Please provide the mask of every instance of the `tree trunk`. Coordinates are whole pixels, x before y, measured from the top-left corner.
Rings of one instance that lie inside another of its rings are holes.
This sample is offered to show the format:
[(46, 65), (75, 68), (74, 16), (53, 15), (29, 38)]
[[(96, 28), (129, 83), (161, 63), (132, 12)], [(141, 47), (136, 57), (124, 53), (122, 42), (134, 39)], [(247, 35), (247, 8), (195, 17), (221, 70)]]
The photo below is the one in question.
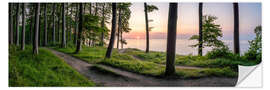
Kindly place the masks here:
[(145, 13), (145, 17), (146, 27), (146, 53), (150, 52), (149, 51), (149, 32), (148, 19), (148, 14), (147, 7), (147, 3), (144, 3), (144, 7), (145, 11), (144, 9)]
[(25, 5), (26, 4), (22, 3), (22, 30), (21, 43), (21, 50), (24, 50), (25, 48)]
[[(65, 35), (66, 39), (65, 37), (66, 45), (69, 40), (69, 30), (70, 32), (69, 24), (70, 24), (68, 19), (67, 18), (66, 16), (65, 19), (66, 19), (65, 22), (66, 30), (65, 28), (66, 32), (65, 30)], [(68, 14), (69, 16), (68, 11), (69, 13), (68, 2), (66, 8), (65, 6), (66, 11), (63, 13), (68, 16)]]
[(203, 3), (199, 3), (199, 43), (198, 52), (199, 56), (202, 56), (202, 46), (203, 42), (202, 41), (203, 39), (202, 36), (203, 38), (202, 34), (203, 36), (202, 32), (203, 34), (202, 29), (202, 23), (203, 25), (202, 20), (203, 14), (202, 16)]
[(65, 3), (63, 3), (62, 6), (62, 40), (61, 47), (64, 48), (66, 47), (66, 41), (65, 28), (66, 28), (65, 23), (66, 22), (65, 19), (66, 19), (65, 14)]
[(89, 3), (89, 13), (91, 16), (92, 12), (92, 5), (93, 4)]
[(73, 26), (72, 21), (73, 10), (72, 3), (71, 5), (71, 9), (70, 13), (71, 11), (70, 16), (71, 17), (70, 24), (70, 28), (69, 35), (70, 33), (69, 39), (71, 42), (72, 38), (72, 30)]
[(43, 42), (44, 46), (47, 46), (47, 5), (48, 4), (44, 3), (44, 40), (43, 38), (44, 41)]
[(83, 25), (83, 5), (84, 4), (80, 3), (79, 8), (79, 26), (78, 37), (76, 51), (75, 53), (79, 53), (79, 52), (81, 49), (81, 45), (82, 37), (81, 39), (82, 35), (82, 31), (83, 27), (82, 29)]
[[(39, 38), (38, 36), (38, 43), (40, 47), (42, 42), (41, 41), (41, 23), (42, 25), (41, 21), (42, 11), (41, 13), (42, 10), (40, 10), (39, 13), (39, 19), (40, 17), (39, 22), (39, 34), (38, 32), (39, 36), (38, 34)], [(40, 8), (41, 9), (41, 5)]]
[(84, 5), (83, 10), (84, 13), (86, 8), (86, 3), (82, 4)]
[(58, 11), (59, 9), (59, 13), (57, 18), (58, 20), (58, 41), (60, 44), (61, 40), (60, 28), (61, 24), (60, 26), (61, 17), (61, 13), (62, 11), (61, 10), (63, 9), (59, 8), (62, 6), (59, 6)]
[(38, 39), (39, 35), (38, 37), (39, 31), (39, 17), (40, 7), (40, 3), (36, 3), (38, 4), (35, 4), (35, 27), (34, 25), (35, 28), (34, 33), (33, 48), (33, 54), (36, 54), (37, 56), (38, 52)]
[(74, 43), (76, 47), (77, 45), (76, 46), (77, 43), (77, 39), (78, 25), (78, 19), (79, 13), (78, 15), (79, 11), (79, 4), (76, 4), (76, 11), (75, 22), (76, 26), (75, 24), (74, 38)]
[(53, 36), (52, 34), (53, 44), (55, 44), (55, 2), (53, 5), (53, 14), (52, 12), (53, 20), (53, 34), (52, 32)]
[(13, 27), (14, 27), (13, 24), (14, 26), (13, 21), (13, 13), (12, 12), (13, 8), (13, 4), (11, 3), (9, 3), (9, 44), (13, 44), (13, 30), (14, 32)]
[[(31, 43), (29, 43), (30, 45), (33, 40), (33, 36), (32, 31), (33, 33), (33, 28), (34, 24), (33, 26), (34, 18), (34, 14), (33, 14), (31, 14), (30, 19), (31, 19), (30, 24), (29, 39), (30, 37), (29, 41), (30, 40), (29, 42)], [(34, 13), (34, 7), (31, 8), (31, 9), (33, 13)]]
[(102, 17), (101, 26), (103, 29), (102, 33), (101, 34), (101, 42), (100, 46), (104, 46), (104, 34), (105, 30), (104, 32), (105, 24), (105, 3), (103, 3), (103, 4), (102, 8), (103, 6), (102, 13)]
[(19, 26), (20, 14), (19, 16), (20, 8), (19, 10), (20, 3), (17, 4), (17, 8), (16, 11), (17, 9), (16, 16), (16, 46), (19, 46)]
[(98, 5), (99, 4), (95, 3), (95, 16), (97, 16), (98, 12)]
[(116, 8), (116, 3), (112, 3), (112, 20), (111, 35), (109, 45), (106, 52), (106, 58), (110, 58), (111, 56), (114, 44), (115, 37), (116, 27), (116, 11), (117, 13)]
[(178, 4), (176, 3), (170, 3), (169, 6), (168, 28), (167, 43), (167, 50), (166, 65), (166, 69), (165, 74), (166, 76), (170, 76), (174, 74), (175, 72), (175, 65), (174, 67), (175, 56), (176, 40), (176, 36), (177, 30), (176, 32), (177, 26), (177, 12)]
[(123, 49), (123, 39), (122, 34), (123, 36), (123, 31), (121, 31), (121, 35), (120, 38), (121, 36), (120, 42), (121, 40), (121, 49)]
[(238, 3), (233, 3), (234, 10), (233, 8), (234, 12), (234, 52), (235, 54), (239, 54), (240, 52), (239, 37), (239, 14)]
[(117, 39), (117, 49), (119, 49), (119, 40), (121, 29), (121, 9), (119, 9), (118, 16), (118, 26)]

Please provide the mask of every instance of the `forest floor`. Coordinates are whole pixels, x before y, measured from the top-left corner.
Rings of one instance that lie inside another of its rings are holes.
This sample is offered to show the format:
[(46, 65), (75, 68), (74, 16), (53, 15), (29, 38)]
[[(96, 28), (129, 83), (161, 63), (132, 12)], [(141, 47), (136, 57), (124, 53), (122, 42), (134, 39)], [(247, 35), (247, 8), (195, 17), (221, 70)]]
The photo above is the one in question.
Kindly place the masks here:
[[(150, 75), (144, 75), (132, 72), (114, 67), (109, 66), (105, 64), (100, 64), (98, 63), (92, 64), (78, 58), (65, 53), (61, 52), (48, 48), (47, 49), (51, 51), (57, 56), (61, 58), (68, 64), (76, 70), (81, 74), (85, 76), (89, 79), (93, 81), (99, 86), (233, 86), (235, 85), (237, 81), (237, 77), (217, 77), (213, 76), (209, 77), (193, 78), (177, 78), (172, 79), (149, 76)], [(176, 68), (202, 69), (201, 68), (193, 67), (180, 66)]]

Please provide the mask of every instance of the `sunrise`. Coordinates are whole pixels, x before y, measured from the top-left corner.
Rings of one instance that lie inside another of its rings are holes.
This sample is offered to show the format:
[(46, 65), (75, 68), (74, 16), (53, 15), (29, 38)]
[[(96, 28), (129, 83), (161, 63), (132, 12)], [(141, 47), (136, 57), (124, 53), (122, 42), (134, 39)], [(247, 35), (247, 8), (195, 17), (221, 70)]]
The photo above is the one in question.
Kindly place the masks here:
[(188, 3), (176, 2), (98, 2), (58, 2), (46, 3), (10, 2), (8, 5), (8, 61), (8, 83), (9, 87), (110, 87), (140, 87), (144, 86), (165, 87), (235, 87), (251, 71), (240, 67), (254, 66), (262, 63), (262, 7), (261, 3), (251, 3), (231, 2), (226, 3), (192, 2)]

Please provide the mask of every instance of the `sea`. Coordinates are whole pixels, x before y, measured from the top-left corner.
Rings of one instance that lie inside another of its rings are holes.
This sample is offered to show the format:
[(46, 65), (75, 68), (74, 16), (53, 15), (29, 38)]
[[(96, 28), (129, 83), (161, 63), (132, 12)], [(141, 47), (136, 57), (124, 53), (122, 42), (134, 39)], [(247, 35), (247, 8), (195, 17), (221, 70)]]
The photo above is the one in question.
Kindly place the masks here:
[[(198, 48), (196, 47), (190, 47), (190, 45), (193, 45), (199, 41), (194, 40), (182, 39), (177, 39), (176, 42), (176, 53), (180, 55), (197, 55), (198, 53)], [(167, 39), (150, 39), (150, 44), (149, 46), (151, 51), (159, 51), (166, 52)], [(146, 48), (146, 40), (144, 39), (126, 39), (127, 43), (127, 44), (122, 47), (125, 48), (136, 48), (141, 50), (145, 50)], [(248, 40), (240, 40), (240, 50), (241, 54), (243, 54), (249, 49), (249, 45)], [(228, 46), (230, 50), (233, 50), (233, 40), (221, 40)], [(203, 49), (203, 54), (204, 56), (207, 52), (212, 50), (212, 48), (208, 47), (207, 47)], [(116, 45), (115, 46), (116, 48)]]

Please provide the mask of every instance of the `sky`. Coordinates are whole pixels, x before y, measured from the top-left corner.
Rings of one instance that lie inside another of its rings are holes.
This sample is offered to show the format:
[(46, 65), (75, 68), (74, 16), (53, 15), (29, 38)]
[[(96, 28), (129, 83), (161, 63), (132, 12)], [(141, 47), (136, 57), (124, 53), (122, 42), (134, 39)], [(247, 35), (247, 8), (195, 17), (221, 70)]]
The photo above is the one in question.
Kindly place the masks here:
[[(254, 38), (255, 36), (254, 31), (253, 31), (256, 26), (261, 25), (262, 20), (262, 16), (261, 3), (239, 3), (239, 12), (240, 34), (240, 40), (250, 40)], [(198, 34), (198, 28), (199, 24), (198, 19), (198, 3), (179, 3), (178, 6), (177, 38), (180, 39), (187, 39), (193, 35)], [(223, 35), (222, 39), (227, 40), (232, 40), (233, 38), (233, 5), (230, 3), (204, 3), (203, 6), (203, 15), (212, 15), (217, 17), (218, 18), (215, 23), (221, 25)], [(153, 22), (149, 22), (149, 27), (154, 27), (150, 32), (150, 39), (166, 39), (167, 37), (167, 29), (168, 11), (169, 5), (168, 3), (158, 2), (149, 2), (148, 5), (153, 5), (158, 6), (159, 10), (151, 12), (148, 15), (149, 19), (153, 19)], [(142, 39), (145, 38), (145, 23), (144, 8), (143, 3), (132, 3), (132, 6), (130, 7), (132, 14), (131, 12), (131, 17), (129, 21), (131, 30), (131, 32), (123, 34), (123, 37), (127, 39), (133, 39), (138, 38)]]

